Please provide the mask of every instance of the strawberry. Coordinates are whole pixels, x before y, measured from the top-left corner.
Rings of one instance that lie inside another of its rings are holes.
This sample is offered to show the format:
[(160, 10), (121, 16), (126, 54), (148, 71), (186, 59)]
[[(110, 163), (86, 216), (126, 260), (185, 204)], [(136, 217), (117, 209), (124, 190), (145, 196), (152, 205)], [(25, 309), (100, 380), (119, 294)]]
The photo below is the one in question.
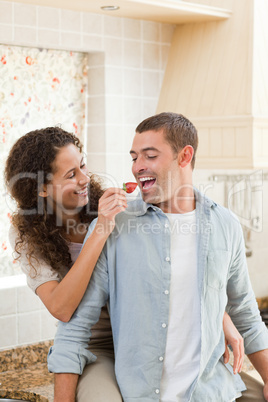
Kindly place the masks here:
[(126, 182), (128, 183), (123, 183), (123, 190), (127, 192), (125, 193), (131, 193), (136, 189), (137, 185), (137, 183), (131, 182)]

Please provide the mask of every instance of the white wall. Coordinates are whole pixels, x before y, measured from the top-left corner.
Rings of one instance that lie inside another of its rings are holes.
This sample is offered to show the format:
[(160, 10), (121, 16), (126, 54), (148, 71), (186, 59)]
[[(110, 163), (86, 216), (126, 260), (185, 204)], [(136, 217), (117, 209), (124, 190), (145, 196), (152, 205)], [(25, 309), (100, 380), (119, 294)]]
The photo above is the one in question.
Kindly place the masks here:
[[(0, 1), (0, 42), (11, 44), (84, 51), (91, 53), (102, 52), (104, 59), (100, 66), (98, 60), (93, 60), (93, 67), (102, 67), (93, 69), (91, 64), (88, 66), (95, 78), (89, 79), (88, 116), (88, 135), (91, 147), (89, 150), (93, 168), (99, 171), (105, 170), (120, 182), (131, 177), (128, 153), (135, 127), (144, 118), (155, 113), (174, 28), (174, 25), (94, 14)], [(104, 78), (101, 94), (99, 84), (96, 91), (95, 79), (100, 80), (100, 73)], [(105, 143), (100, 150), (98, 141), (94, 143), (95, 138), (101, 138)], [(103, 161), (98, 161), (99, 155)]]
[(53, 338), (56, 330), (56, 320), (48, 312), (39, 299), (27, 286), (25, 275), (11, 277), (1, 278), (0, 285), (0, 350), (9, 348), (20, 345), (34, 343)]
[[(112, 17), (94, 14), (0, 1), (0, 43), (4, 44), (84, 51), (89, 53), (89, 92), (87, 98), (88, 165), (91, 169), (100, 173), (108, 173), (118, 185), (132, 178), (130, 170), (131, 159), (128, 153), (135, 127), (144, 118), (155, 112), (174, 27), (172, 25), (136, 20)], [(17, 287), (11, 283), (15, 279), (10, 279), (8, 285), (1, 277), (0, 292), (0, 349), (31, 343), (53, 338), (56, 329), (54, 320), (39, 300), (27, 287), (23, 280)]]

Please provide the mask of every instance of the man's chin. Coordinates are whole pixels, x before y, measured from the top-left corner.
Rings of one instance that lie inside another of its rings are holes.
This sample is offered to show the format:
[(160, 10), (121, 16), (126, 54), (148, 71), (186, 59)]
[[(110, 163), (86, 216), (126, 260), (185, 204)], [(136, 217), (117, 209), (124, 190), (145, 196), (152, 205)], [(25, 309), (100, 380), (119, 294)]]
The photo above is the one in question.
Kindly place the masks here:
[(144, 202), (151, 204), (158, 204), (160, 201), (160, 197), (152, 194), (141, 192), (142, 198)]

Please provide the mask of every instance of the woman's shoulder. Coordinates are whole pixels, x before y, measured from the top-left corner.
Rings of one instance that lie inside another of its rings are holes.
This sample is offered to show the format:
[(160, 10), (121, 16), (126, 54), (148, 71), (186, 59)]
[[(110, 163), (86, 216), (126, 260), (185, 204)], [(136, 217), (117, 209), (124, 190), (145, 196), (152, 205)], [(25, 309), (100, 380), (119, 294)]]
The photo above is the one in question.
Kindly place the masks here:
[(15, 249), (16, 245), (20, 238), (18, 229), (12, 224), (9, 229), (9, 241), (14, 251), (15, 256), (18, 260), (22, 271), (26, 274), (27, 278), (27, 283), (30, 288), (35, 292), (37, 287), (46, 282), (55, 280), (60, 282), (61, 278), (61, 274), (57, 272), (47, 263), (41, 258), (37, 255), (35, 256), (29, 261), (28, 253), (27, 244), (22, 244), (18, 251)]

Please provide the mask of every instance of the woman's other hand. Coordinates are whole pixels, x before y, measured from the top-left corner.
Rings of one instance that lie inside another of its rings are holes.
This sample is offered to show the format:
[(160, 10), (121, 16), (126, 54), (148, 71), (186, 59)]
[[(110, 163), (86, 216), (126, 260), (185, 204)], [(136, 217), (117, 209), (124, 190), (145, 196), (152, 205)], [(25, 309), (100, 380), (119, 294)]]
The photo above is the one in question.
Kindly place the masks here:
[(242, 370), (242, 366), (244, 358), (244, 342), (242, 337), (236, 328), (231, 319), (229, 315), (225, 312), (223, 320), (223, 328), (225, 336), (225, 352), (223, 356), (224, 358), (224, 363), (227, 364), (229, 360), (229, 352), (228, 345), (232, 346), (234, 358), (233, 369), (234, 374), (236, 374)]

